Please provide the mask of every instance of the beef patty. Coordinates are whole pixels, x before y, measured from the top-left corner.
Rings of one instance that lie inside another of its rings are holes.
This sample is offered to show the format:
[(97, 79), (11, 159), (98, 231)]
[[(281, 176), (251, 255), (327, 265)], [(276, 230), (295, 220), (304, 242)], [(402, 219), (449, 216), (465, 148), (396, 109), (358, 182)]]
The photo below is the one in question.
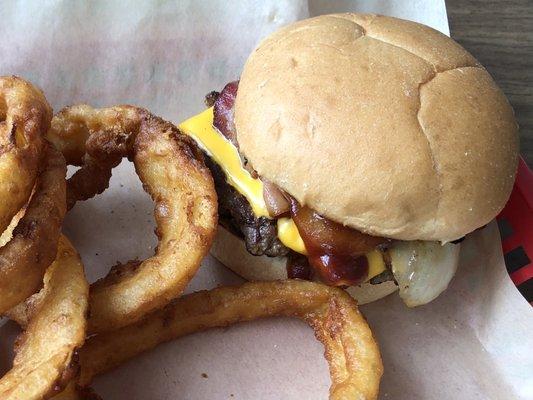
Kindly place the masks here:
[(207, 156), (206, 163), (214, 176), (215, 187), (218, 197), (219, 216), (220, 222), (223, 226), (244, 240), (247, 250), (252, 254), (258, 256), (264, 255), (273, 257), (278, 256), (285, 256), (289, 253), (289, 249), (282, 244), (277, 236), (277, 224), (276, 220), (255, 216), (250, 205), (245, 197), (227, 183), (225, 174), (219, 166)]

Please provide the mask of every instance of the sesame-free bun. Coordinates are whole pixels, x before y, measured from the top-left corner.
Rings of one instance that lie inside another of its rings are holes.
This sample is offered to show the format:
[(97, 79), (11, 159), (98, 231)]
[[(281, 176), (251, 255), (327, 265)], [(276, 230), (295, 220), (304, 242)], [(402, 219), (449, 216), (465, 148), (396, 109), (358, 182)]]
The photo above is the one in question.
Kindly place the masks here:
[(429, 27), (412, 22), (377, 15), (337, 14), (308, 19), (283, 28), (262, 41), (246, 62), (241, 78), (235, 106), (235, 119), (240, 149), (260, 175), (275, 183), (303, 204), (310, 206), (328, 218), (370, 234), (405, 240), (455, 240), (489, 222), (504, 206), (514, 183), (518, 152), (517, 125), (508, 101), (487, 72), (469, 53), (453, 40)]
[[(278, 257), (256, 256), (250, 254), (246, 249), (244, 241), (219, 224), (217, 235), (210, 252), (215, 258), (227, 267), (243, 278), (250, 281), (269, 281), (274, 280), (287, 279), (286, 257)], [(375, 285), (366, 283), (356, 286), (351, 286), (346, 289), (349, 294), (357, 300), (359, 304), (364, 304), (378, 300), (397, 290), (397, 286), (394, 282), (390, 281)]]

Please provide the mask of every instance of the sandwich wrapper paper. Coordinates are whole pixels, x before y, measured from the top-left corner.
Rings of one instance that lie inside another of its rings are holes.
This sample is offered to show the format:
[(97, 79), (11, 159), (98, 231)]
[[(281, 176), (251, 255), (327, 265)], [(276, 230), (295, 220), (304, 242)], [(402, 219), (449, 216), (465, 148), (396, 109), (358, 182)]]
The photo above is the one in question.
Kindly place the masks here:
[[(313, 15), (343, 11), (376, 12), (422, 22), (449, 34), (444, 2), (440, 0), (400, 1), (260, 1), (240, 2), (212, 1), (137, 1), (129, 3), (120, 1), (71, 2), (65, 1), (3, 2), (1, 8), (0, 74), (17, 74), (41, 86), (56, 111), (66, 105), (85, 102), (98, 107), (126, 103), (141, 105), (176, 123), (202, 110), (204, 94), (238, 78), (247, 56), (261, 38), (287, 23)], [(460, 267), (449, 289), (435, 301), (423, 307), (408, 310), (396, 294), (361, 308), (380, 343), (385, 368), (380, 399), (533, 399), (533, 311), (511, 282), (504, 267), (497, 227), (494, 222), (463, 241)], [(327, 399), (330, 381), (321, 343), (315, 340), (311, 329), (298, 320), (279, 318), (258, 321), (197, 334), (164, 344), (94, 381), (94, 389), (106, 399)], [(78, 204), (67, 216), (64, 229), (81, 254), (91, 281), (103, 275), (118, 261), (150, 257), (156, 244), (151, 198), (143, 191), (131, 164), (126, 161), (114, 171), (110, 189), (97, 198)], [(209, 256), (189, 287), (189, 291), (242, 281)], [(0, 325), (0, 370), (8, 370), (11, 360), (11, 347), (18, 328), (4, 320)]]

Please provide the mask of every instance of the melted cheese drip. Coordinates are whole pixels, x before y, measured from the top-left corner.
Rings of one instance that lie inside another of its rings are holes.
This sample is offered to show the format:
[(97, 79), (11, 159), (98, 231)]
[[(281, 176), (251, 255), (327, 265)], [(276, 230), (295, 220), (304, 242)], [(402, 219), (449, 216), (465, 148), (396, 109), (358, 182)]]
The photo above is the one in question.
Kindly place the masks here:
[(277, 229), (278, 236), (284, 245), (301, 254), (307, 255), (305, 245), (294, 222), (292, 218), (278, 218)]
[[(246, 198), (251, 206), (255, 216), (270, 218), (263, 196), (263, 184), (261, 180), (253, 177), (243, 166), (241, 158), (237, 150), (233, 144), (213, 127), (213, 108), (211, 107), (199, 114), (183, 122), (178, 126), (181, 131), (193, 138), (204, 151), (221, 167), (226, 176), (227, 182)], [(279, 218), (277, 224), (278, 237), (285, 246), (301, 254), (307, 255), (304, 243), (293, 220), (289, 218)], [(381, 252), (376, 249), (366, 254), (369, 267), (368, 279), (378, 275), (386, 269)]]

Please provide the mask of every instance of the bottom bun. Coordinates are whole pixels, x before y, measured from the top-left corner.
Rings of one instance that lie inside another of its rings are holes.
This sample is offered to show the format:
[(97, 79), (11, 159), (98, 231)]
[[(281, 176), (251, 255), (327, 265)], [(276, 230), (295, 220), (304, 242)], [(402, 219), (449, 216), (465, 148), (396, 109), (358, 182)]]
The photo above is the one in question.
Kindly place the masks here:
[[(210, 252), (215, 258), (234, 272), (247, 280), (254, 281), (265, 281), (287, 279), (286, 261), (287, 257), (278, 257), (254, 256), (247, 251), (243, 240), (236, 236), (226, 229), (219, 225), (216, 238)], [(356, 286), (351, 286), (346, 289), (349, 294), (356, 299), (359, 304), (364, 304), (372, 302), (382, 298), (392, 293), (397, 290), (397, 286), (393, 281), (389, 281), (380, 284), (374, 285), (366, 283)]]

